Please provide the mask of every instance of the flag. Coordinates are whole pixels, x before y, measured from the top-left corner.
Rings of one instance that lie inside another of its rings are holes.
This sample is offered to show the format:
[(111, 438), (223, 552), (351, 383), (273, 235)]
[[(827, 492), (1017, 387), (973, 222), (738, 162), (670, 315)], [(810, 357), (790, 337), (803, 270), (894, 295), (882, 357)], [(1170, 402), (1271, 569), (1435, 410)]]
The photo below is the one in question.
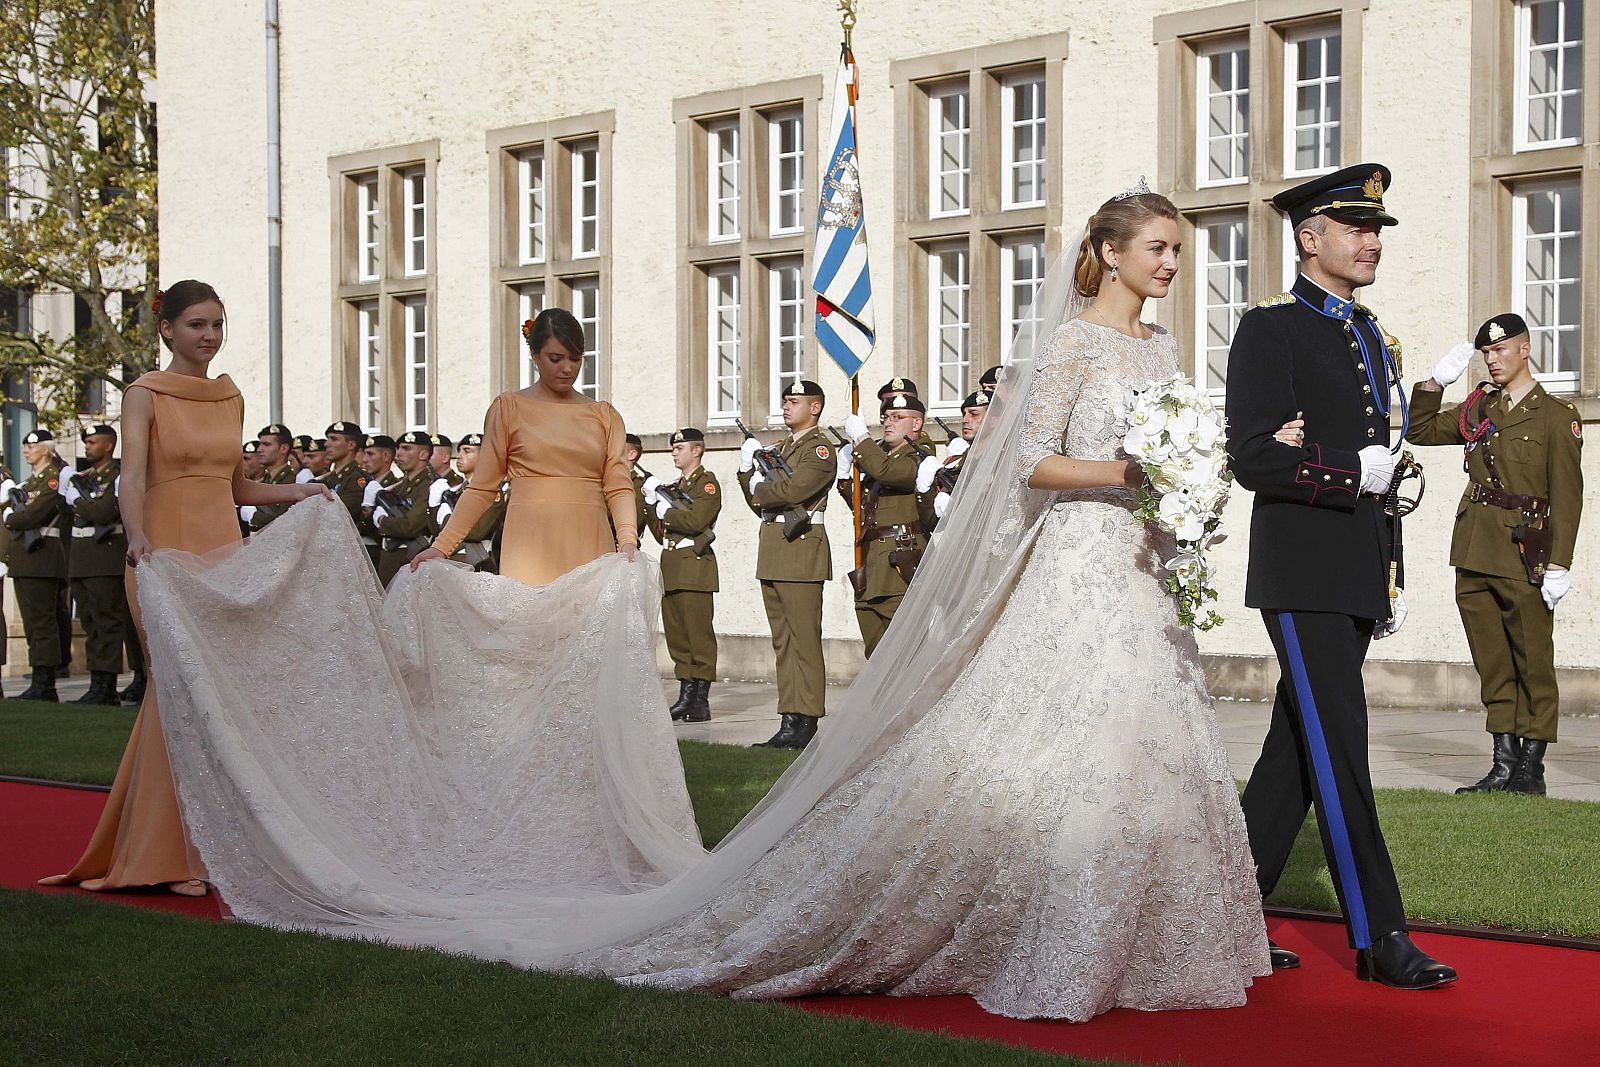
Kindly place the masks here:
[(863, 199), (858, 165), (855, 112), (860, 76), (848, 44), (842, 47), (833, 104), (830, 153), (822, 181), (811, 284), (816, 297), (816, 336), (822, 347), (847, 375), (853, 378), (876, 345)]

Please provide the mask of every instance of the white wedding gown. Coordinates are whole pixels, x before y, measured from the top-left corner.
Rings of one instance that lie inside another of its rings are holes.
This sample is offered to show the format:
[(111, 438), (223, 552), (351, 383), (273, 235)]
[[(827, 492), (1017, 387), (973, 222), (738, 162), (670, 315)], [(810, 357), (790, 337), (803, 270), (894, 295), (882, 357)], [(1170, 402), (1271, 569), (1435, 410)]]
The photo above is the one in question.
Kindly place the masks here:
[[(1126, 491), (1037, 494), (1019, 483), (1045, 453), (1108, 459), (1117, 454), (1123, 388), (1176, 371), (1176, 346), (1164, 332), (1145, 342), (1075, 320), (1054, 331), (1020, 388), (1005, 387), (989, 419), (1021, 433), (973, 450), (957, 501), (897, 621), (881, 647), (805, 756), (715, 853), (699, 850), (651, 654), (654, 567), (606, 557), (540, 590), (436, 563), (400, 580), (381, 604), (343, 509), (308, 500), (238, 552), (212, 561), (157, 554), (139, 584), (179, 792), (194, 842), (229, 907), (243, 920), (438, 947), (535, 967), (601, 972), (634, 983), (764, 998), (836, 991), (971, 995), (996, 1014), (1085, 1020), (1110, 1008), (1167, 1009), (1241, 1005), (1252, 979), (1270, 972), (1261, 908), (1240, 808), (1191, 635), (1180, 627), (1158, 571), (1171, 540), (1136, 521)], [(965, 480), (995, 475), (987, 498)]]

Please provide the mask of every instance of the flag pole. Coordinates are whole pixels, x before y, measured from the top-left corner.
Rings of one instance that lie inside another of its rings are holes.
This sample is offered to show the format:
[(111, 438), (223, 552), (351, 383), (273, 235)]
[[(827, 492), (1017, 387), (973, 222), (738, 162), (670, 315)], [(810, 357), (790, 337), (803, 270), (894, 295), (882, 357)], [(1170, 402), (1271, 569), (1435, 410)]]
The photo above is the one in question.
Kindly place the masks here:
[[(852, 464), (852, 502), (854, 561), (856, 571), (862, 569), (865, 563), (865, 547), (863, 543), (863, 515), (861, 473), (858, 464)], [(845, 53), (852, 67), (854, 63), (852, 43), (853, 31), (857, 18), (854, 0), (838, 0)], [(860, 414), (859, 367), (850, 379), (852, 414)], [(851, 95), (850, 106), (854, 108), (859, 87), (858, 81)], [(860, 131), (858, 125), (855, 130), (857, 156), (859, 160)]]

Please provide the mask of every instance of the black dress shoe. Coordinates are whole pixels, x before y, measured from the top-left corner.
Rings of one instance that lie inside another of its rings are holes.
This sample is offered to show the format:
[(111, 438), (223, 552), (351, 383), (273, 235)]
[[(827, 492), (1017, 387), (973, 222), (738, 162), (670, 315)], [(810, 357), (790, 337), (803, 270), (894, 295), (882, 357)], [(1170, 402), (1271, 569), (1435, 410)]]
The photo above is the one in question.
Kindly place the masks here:
[(669, 708), (669, 713), (672, 720), (677, 721), (683, 718), (691, 702), (694, 682), (684, 679), (680, 679), (680, 690), (677, 698)]
[(1412, 990), (1422, 990), (1448, 985), (1459, 978), (1454, 969), (1431, 958), (1414, 944), (1406, 931), (1395, 931), (1377, 938), (1370, 948), (1357, 950), (1356, 975), (1361, 981), (1375, 981), (1392, 988)]
[(708, 699), (709, 690), (711, 684), (709, 680), (690, 681), (689, 698), (684, 711), (679, 717), (680, 721), (687, 723), (699, 723), (709, 721), (711, 717)]
[(754, 743), (750, 747), (786, 748), (791, 747), (789, 743), (795, 734), (797, 716), (791, 713), (781, 713), (780, 727), (776, 733), (765, 742)]
[(1542, 796), (1546, 795), (1546, 788), (1543, 761), (1549, 743), (1543, 740), (1523, 739), (1521, 753), (1504, 791), (1521, 794)]
[(1268, 943), (1271, 966), (1274, 971), (1283, 970), (1298, 969), (1301, 965), (1301, 959), (1297, 953), (1277, 945), (1269, 939)]

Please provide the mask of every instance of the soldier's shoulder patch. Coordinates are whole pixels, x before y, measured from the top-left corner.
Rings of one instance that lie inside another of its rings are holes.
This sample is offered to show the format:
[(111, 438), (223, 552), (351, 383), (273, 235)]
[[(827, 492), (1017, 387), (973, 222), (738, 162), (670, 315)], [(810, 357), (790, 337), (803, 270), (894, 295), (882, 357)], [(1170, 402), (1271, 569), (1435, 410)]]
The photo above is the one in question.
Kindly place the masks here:
[(1582, 438), (1582, 431), (1581, 422), (1577, 420), (1573, 420), (1571, 423), (1571, 432), (1575, 438), (1581, 440)]
[(356, 481), (359, 488), (365, 488), (368, 483), (369, 479), (365, 477), (358, 477)]
[(704, 490), (707, 495), (716, 495), (717, 491), (717, 485), (713, 482), (709, 482), (704, 485)]
[(53, 477), (48, 480), (47, 484), (50, 490), (57, 490), (59, 486), (59, 478)]
[(816, 448), (816, 453), (819, 459), (824, 460), (828, 460), (831, 454), (828, 448), (824, 445), (818, 445)]
[(1291, 292), (1285, 292), (1267, 298), (1257, 302), (1254, 306), (1256, 308), (1269, 308), (1287, 305), (1293, 303), (1295, 298)]

